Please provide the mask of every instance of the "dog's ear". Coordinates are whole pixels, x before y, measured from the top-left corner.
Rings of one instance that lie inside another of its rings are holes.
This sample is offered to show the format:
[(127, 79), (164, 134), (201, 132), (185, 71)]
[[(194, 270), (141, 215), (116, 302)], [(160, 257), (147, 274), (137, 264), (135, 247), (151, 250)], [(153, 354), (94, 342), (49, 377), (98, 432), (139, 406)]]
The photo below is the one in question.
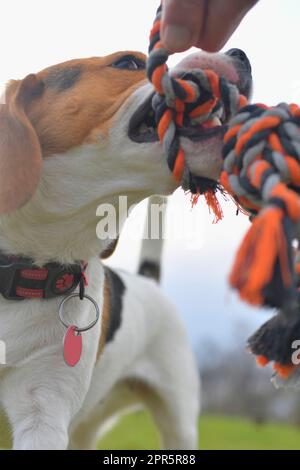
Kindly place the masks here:
[(42, 168), (42, 155), (39, 140), (35, 131), (27, 115), (27, 108), (31, 102), (43, 93), (44, 86), (43, 82), (34, 75), (28, 75), (24, 80), (20, 81), (11, 82), (8, 87), (5, 96), (5, 102), (0, 105), (0, 213), (7, 213), (17, 209), (31, 199), (35, 192), (39, 181)]

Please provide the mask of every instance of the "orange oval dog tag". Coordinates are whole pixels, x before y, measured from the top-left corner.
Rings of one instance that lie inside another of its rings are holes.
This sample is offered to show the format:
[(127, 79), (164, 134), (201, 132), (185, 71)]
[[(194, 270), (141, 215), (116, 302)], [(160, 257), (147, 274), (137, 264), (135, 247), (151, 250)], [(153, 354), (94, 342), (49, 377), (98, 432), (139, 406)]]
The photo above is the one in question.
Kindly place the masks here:
[(73, 367), (79, 362), (82, 352), (82, 337), (81, 333), (78, 333), (76, 326), (73, 325), (68, 328), (64, 338), (64, 349), (63, 353), (65, 362), (68, 366)]

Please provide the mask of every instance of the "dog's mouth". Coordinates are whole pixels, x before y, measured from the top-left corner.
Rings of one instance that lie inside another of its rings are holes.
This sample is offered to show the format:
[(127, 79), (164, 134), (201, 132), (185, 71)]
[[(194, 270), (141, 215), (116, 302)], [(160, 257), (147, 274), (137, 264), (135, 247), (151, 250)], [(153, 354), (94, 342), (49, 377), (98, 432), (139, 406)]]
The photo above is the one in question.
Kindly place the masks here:
[[(132, 116), (129, 122), (128, 136), (133, 141), (137, 143), (149, 143), (156, 142), (159, 140), (155, 115), (152, 105), (153, 93), (144, 101)], [(187, 138), (192, 141), (197, 142), (217, 136), (223, 137), (227, 129), (227, 124), (226, 120), (222, 115), (222, 109), (220, 108), (219, 114), (217, 108), (213, 111), (215, 117), (207, 123), (200, 124), (192, 121), (183, 123), (185, 124), (179, 129), (179, 135)]]
[(148, 143), (155, 142), (159, 140), (157, 131), (157, 127), (155, 119), (155, 115), (154, 111), (152, 107), (152, 99), (155, 94), (151, 94), (138, 108), (132, 116), (129, 122), (128, 137), (133, 141), (137, 143)]

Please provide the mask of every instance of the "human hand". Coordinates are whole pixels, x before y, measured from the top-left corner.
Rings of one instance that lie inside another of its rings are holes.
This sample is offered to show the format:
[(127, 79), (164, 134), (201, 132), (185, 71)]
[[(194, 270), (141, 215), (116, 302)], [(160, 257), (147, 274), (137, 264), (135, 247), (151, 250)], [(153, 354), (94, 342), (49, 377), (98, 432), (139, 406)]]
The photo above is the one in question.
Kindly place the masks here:
[(163, 0), (163, 8), (161, 32), (161, 37), (164, 44), (169, 52), (181, 52), (193, 46), (198, 47), (210, 52), (214, 52), (220, 50), (231, 36), (238, 26), (248, 11), (256, 4), (258, 0)]

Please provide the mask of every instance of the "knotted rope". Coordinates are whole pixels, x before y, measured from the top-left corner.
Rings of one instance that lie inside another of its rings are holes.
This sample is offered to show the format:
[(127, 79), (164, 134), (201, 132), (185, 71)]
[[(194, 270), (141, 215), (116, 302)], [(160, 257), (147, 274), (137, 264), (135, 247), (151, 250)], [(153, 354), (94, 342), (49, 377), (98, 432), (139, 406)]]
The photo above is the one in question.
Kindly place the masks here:
[(229, 131), (225, 134), (223, 154), (224, 164), (220, 182), (239, 206), (252, 216), (253, 223), (238, 252), (230, 278), (231, 286), (239, 291), (241, 298), (255, 305), (265, 305), (282, 308), (280, 313), (262, 327), (248, 342), (260, 365), (265, 365), (270, 361), (274, 361), (274, 367), (282, 377), (287, 377), (294, 367), (291, 361), (293, 340), (300, 339), (300, 313), (299, 280), (295, 274), (300, 272), (299, 263), (295, 269), (292, 241), (300, 237), (300, 107), (283, 104), (270, 108), (261, 104), (248, 105), (246, 97), (240, 95), (237, 88), (211, 70), (195, 70), (175, 75), (170, 74), (167, 66), (168, 54), (160, 39), (161, 6), (151, 31), (147, 74), (155, 89), (153, 103), (159, 138), (166, 152), (169, 167), (184, 189), (190, 189), (193, 194), (204, 194), (209, 206), (213, 208), (219, 219), (223, 215), (215, 196), (216, 186), (202, 186), (202, 181), (192, 175), (186, 165), (184, 152), (181, 145), (181, 132), (184, 126), (191, 126), (195, 123), (210, 127), (213, 118), (222, 115), (226, 120), (231, 119)]
[(260, 104), (248, 106), (239, 111), (230, 124), (230, 129), (225, 136), (223, 153), (224, 163), (224, 170), (221, 176), (221, 183), (225, 188), (254, 218), (253, 223), (239, 249), (230, 277), (231, 286), (238, 290), (241, 298), (254, 305), (263, 305), (280, 308), (280, 313), (260, 328), (258, 332), (250, 338), (249, 345), (252, 352), (257, 355), (258, 364), (265, 365), (271, 361), (275, 361), (274, 368), (282, 377), (286, 377), (293, 370), (292, 357), (292, 342), (300, 338), (300, 302), (298, 281), (299, 265), (295, 263), (293, 240), (299, 240), (300, 232), (300, 108), (296, 105), (281, 104), (276, 107), (268, 107)]
[(221, 183), (249, 213), (256, 215), (247, 236), (239, 249), (230, 279), (231, 285), (238, 289), (242, 298), (255, 305), (265, 304), (276, 307), (282, 307), (289, 303), (294, 294), (295, 280), (292, 251), (292, 241), (297, 235), (297, 225), (300, 220), (300, 200), (298, 194), (300, 190), (300, 109), (295, 105), (282, 104), (272, 108), (261, 105), (248, 106), (240, 111), (230, 124), (230, 128), (224, 139), (225, 145), (223, 150), (224, 170), (221, 176)]
[(216, 196), (217, 184), (210, 180), (193, 176), (186, 165), (184, 151), (180, 142), (183, 128), (197, 125), (206, 128), (214, 127), (212, 122), (215, 117), (223, 116), (227, 120), (234, 116), (241, 107), (247, 104), (247, 99), (239, 93), (237, 87), (220, 77), (213, 70), (195, 70), (175, 75), (171, 74), (166, 63), (169, 55), (160, 39), (160, 29), (162, 8), (160, 5), (150, 36), (149, 56), (147, 64), (147, 75), (156, 90), (152, 103), (158, 128), (159, 138), (167, 154), (168, 165), (176, 180), (185, 189), (196, 195), (204, 194), (208, 205), (214, 212), (218, 221), (222, 216), (222, 212)]

